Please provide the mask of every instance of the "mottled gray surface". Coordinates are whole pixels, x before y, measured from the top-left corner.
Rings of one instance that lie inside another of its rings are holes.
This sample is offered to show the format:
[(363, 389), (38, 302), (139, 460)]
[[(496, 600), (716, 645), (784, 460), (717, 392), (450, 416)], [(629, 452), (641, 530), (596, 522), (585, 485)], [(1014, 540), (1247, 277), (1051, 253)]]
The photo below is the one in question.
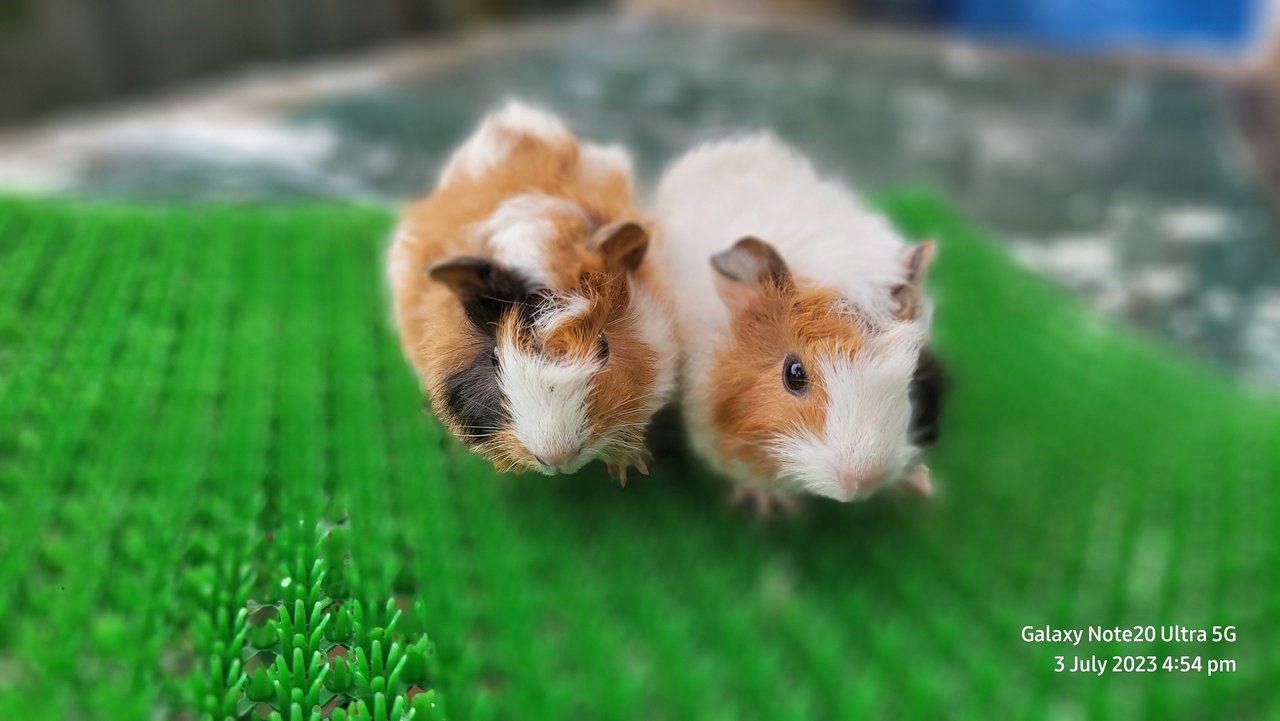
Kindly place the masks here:
[(665, 161), (700, 139), (740, 130), (769, 127), (814, 157), (819, 167), (869, 189), (904, 183), (933, 185), (1029, 264), (1085, 296), (1098, 307), (1256, 379), (1280, 383), (1280, 249), (1269, 208), (1256, 182), (1246, 174), (1214, 86), (1195, 77), (1133, 66), (1038, 61), (939, 43), (902, 46), (856, 33), (747, 30), (604, 20), (574, 25), (539, 47), (488, 56), (445, 70), (321, 99), (280, 121), (330, 139), (310, 155), (283, 158), (194, 157), (159, 145), (104, 155), (85, 167), (76, 184), (80, 193), (152, 198), (339, 197), (397, 200), (426, 188), (443, 158), (485, 111), (512, 95), (556, 109), (587, 137), (624, 142), (635, 154), (642, 181), (652, 182)]

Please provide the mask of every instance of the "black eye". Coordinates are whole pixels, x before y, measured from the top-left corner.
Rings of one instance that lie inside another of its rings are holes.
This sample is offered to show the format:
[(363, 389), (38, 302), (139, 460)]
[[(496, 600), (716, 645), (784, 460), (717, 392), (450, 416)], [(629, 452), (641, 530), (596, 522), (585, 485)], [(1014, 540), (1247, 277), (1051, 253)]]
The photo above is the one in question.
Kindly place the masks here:
[(782, 371), (784, 385), (792, 394), (801, 395), (807, 391), (809, 380), (806, 370), (798, 358), (793, 355), (789, 355), (784, 358)]
[(601, 360), (607, 360), (610, 352), (608, 340), (602, 332), (598, 337), (599, 348), (598, 353)]

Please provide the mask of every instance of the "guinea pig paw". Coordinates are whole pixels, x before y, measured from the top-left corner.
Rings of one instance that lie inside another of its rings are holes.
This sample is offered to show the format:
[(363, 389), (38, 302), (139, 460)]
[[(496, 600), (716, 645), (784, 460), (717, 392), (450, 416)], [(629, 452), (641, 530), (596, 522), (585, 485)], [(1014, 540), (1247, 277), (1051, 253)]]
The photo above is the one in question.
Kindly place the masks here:
[(922, 463), (915, 466), (910, 473), (904, 480), (907, 487), (926, 498), (931, 498), (934, 492), (931, 482), (929, 468)]
[(643, 457), (639, 457), (619, 463), (606, 463), (607, 468), (611, 476), (619, 480), (621, 487), (626, 488), (627, 476), (630, 469), (638, 471), (641, 475), (648, 476), (650, 472), (648, 464), (651, 459), (647, 459)]
[(746, 505), (751, 505), (758, 519), (765, 520), (773, 516), (776, 511), (781, 511), (793, 515), (798, 511), (798, 507), (793, 496), (789, 494), (754, 486), (739, 485), (732, 489), (729, 498), (730, 504), (736, 507)]

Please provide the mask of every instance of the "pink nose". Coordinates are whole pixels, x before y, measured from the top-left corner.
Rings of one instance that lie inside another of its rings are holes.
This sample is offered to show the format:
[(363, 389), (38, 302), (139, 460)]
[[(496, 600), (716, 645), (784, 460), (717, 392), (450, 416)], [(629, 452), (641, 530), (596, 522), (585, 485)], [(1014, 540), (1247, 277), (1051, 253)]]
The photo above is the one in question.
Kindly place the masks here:
[(535, 454), (535, 458), (545, 466), (552, 467), (559, 467), (567, 465), (573, 461), (580, 453), (581, 448), (570, 448), (554, 451), (556, 452), (541, 454)]
[(839, 474), (838, 481), (841, 488), (849, 494), (855, 494), (872, 490), (882, 482), (885, 475), (885, 468), (874, 468), (869, 470), (844, 470)]

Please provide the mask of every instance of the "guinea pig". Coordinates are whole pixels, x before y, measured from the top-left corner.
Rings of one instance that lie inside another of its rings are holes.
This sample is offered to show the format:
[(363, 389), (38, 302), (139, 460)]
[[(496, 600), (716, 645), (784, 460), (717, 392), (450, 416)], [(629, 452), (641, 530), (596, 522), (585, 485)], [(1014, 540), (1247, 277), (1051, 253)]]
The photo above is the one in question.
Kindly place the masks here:
[(921, 284), (936, 251), (932, 241), (908, 246), (889, 223), (836, 182), (820, 178), (809, 162), (768, 134), (706, 144), (687, 153), (665, 172), (656, 195), (656, 230), (672, 294), (681, 300), (675, 319), (681, 349), (679, 375), (681, 408), (694, 451), (735, 482), (734, 499), (752, 499), (763, 514), (774, 505), (791, 506), (796, 493), (811, 493), (842, 501), (860, 500), (901, 481), (927, 495), (933, 491), (921, 451), (936, 438), (943, 383), (941, 368), (927, 349), (933, 307)]
[(646, 424), (674, 393), (677, 352), (669, 307), (645, 223), (633, 204), (630, 157), (620, 148), (579, 142), (555, 116), (513, 102), (487, 117), (445, 164), (434, 192), (407, 207), (388, 252), (387, 269), (403, 353), (417, 375), (434, 413), (454, 436), (503, 471), (534, 470), (548, 475), (575, 472), (593, 459), (602, 459), (625, 486), (628, 467), (647, 473)]

